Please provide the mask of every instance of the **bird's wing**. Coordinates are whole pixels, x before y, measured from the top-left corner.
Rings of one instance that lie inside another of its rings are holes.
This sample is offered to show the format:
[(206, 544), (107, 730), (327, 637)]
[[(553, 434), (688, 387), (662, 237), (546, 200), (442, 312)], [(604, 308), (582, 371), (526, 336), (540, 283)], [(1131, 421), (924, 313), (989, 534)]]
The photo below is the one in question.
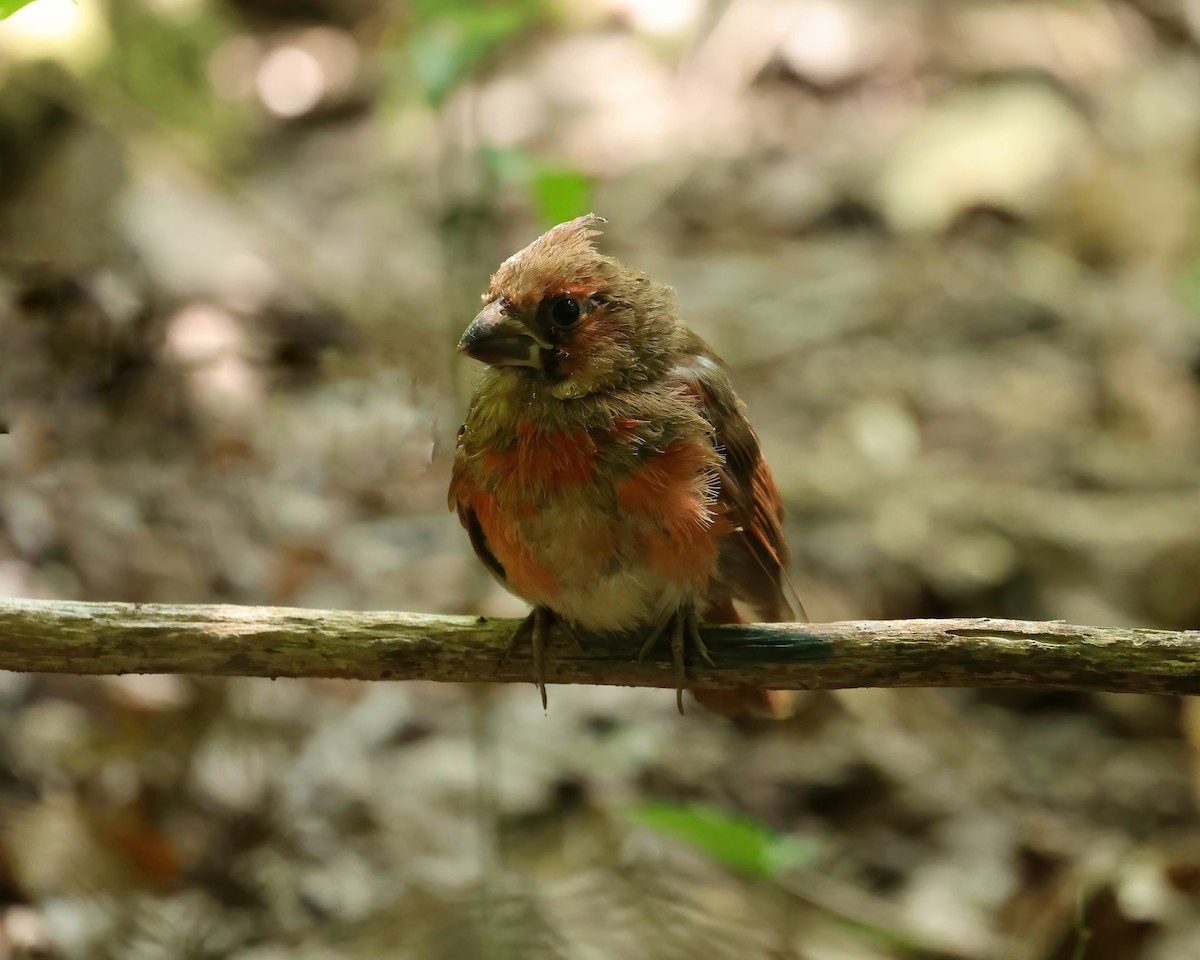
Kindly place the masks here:
[(466, 530), (475, 553), (488, 571), (507, 588), (506, 571), (491, 549), (478, 516), (470, 501), (473, 487), (467, 460), (468, 455), (463, 446), (463, 439), (466, 428), (465, 424), (458, 430), (454, 461), (448, 493), (448, 505), (450, 510), (456, 510), (461, 524)]
[[(793, 619), (793, 611), (784, 594), (789, 558), (783, 531), (783, 509), (778, 489), (760, 448), (759, 440), (745, 414), (744, 405), (733, 390), (725, 364), (698, 338), (676, 369), (688, 387), (697, 390), (702, 412), (713, 428), (715, 441), (724, 459), (718, 500), (737, 529), (723, 537), (715, 594), (709, 600), (717, 606), (731, 599), (750, 603), (761, 620), (786, 621)], [(722, 586), (727, 596), (720, 596)]]

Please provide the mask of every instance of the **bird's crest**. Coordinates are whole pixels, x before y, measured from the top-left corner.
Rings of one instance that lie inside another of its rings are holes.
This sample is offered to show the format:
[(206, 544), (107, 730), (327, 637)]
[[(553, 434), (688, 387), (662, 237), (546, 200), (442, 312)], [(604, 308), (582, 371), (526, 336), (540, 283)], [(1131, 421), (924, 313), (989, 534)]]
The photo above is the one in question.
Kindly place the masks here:
[(599, 253), (592, 240), (601, 233), (600, 225), (607, 221), (590, 213), (553, 227), (527, 246), (503, 262), (492, 277), (484, 301), (488, 302), (502, 297), (518, 305), (535, 303), (547, 295), (582, 284), (600, 284), (616, 276), (623, 268), (617, 261)]

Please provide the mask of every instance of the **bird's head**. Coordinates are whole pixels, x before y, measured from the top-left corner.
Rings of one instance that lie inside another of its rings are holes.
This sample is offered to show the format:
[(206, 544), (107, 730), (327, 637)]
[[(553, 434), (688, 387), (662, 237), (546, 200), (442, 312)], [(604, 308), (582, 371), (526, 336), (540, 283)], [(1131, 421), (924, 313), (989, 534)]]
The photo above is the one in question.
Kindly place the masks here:
[(544, 383), (553, 396), (569, 399), (626, 387), (661, 375), (686, 334), (677, 317), (674, 291), (598, 252), (592, 242), (604, 220), (590, 214), (556, 226), (501, 264), (491, 279), (482, 310), (460, 338), (459, 350), (505, 374)]

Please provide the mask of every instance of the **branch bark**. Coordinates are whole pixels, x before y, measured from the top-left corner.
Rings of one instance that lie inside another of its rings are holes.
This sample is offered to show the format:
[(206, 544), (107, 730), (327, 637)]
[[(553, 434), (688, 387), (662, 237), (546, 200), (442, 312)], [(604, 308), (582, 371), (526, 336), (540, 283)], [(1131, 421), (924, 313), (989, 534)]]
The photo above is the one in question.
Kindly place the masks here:
[[(385, 612), (326, 611), (290, 608), (100, 603), (18, 599), (0, 601), (0, 670), (83, 674), (169, 673), (198, 675), (494, 682), (528, 681), (533, 677), (529, 650), (520, 648), (501, 664), (501, 655), (517, 622), (511, 620)], [(1046, 687), (1071, 690), (1200, 694), (1200, 631), (1178, 632), (990, 619), (951, 619), (704, 627), (703, 634), (717, 667), (689, 658), (689, 686), (718, 688), (751, 685), (783, 689), (831, 689), (857, 687)], [(636, 661), (637, 639), (591, 638), (582, 652), (568, 639), (556, 637), (548, 656), (547, 673), (549, 682), (664, 687), (674, 686), (666, 643), (656, 659)]]

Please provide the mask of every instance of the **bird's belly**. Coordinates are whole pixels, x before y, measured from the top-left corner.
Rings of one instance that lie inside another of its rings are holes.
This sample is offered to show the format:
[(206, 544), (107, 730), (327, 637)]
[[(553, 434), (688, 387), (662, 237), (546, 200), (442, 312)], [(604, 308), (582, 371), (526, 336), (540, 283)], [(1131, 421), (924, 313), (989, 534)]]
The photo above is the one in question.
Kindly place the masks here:
[(508, 572), (513, 591), (532, 603), (545, 606), (584, 630), (595, 632), (629, 631), (657, 623), (684, 604), (701, 596), (711, 570), (711, 561), (697, 565), (694, 557), (682, 557), (680, 544), (671, 544), (669, 532), (646, 515), (594, 508), (581, 498), (562, 497), (543, 504), (513, 523), (513, 535), (492, 546), (498, 559)]

